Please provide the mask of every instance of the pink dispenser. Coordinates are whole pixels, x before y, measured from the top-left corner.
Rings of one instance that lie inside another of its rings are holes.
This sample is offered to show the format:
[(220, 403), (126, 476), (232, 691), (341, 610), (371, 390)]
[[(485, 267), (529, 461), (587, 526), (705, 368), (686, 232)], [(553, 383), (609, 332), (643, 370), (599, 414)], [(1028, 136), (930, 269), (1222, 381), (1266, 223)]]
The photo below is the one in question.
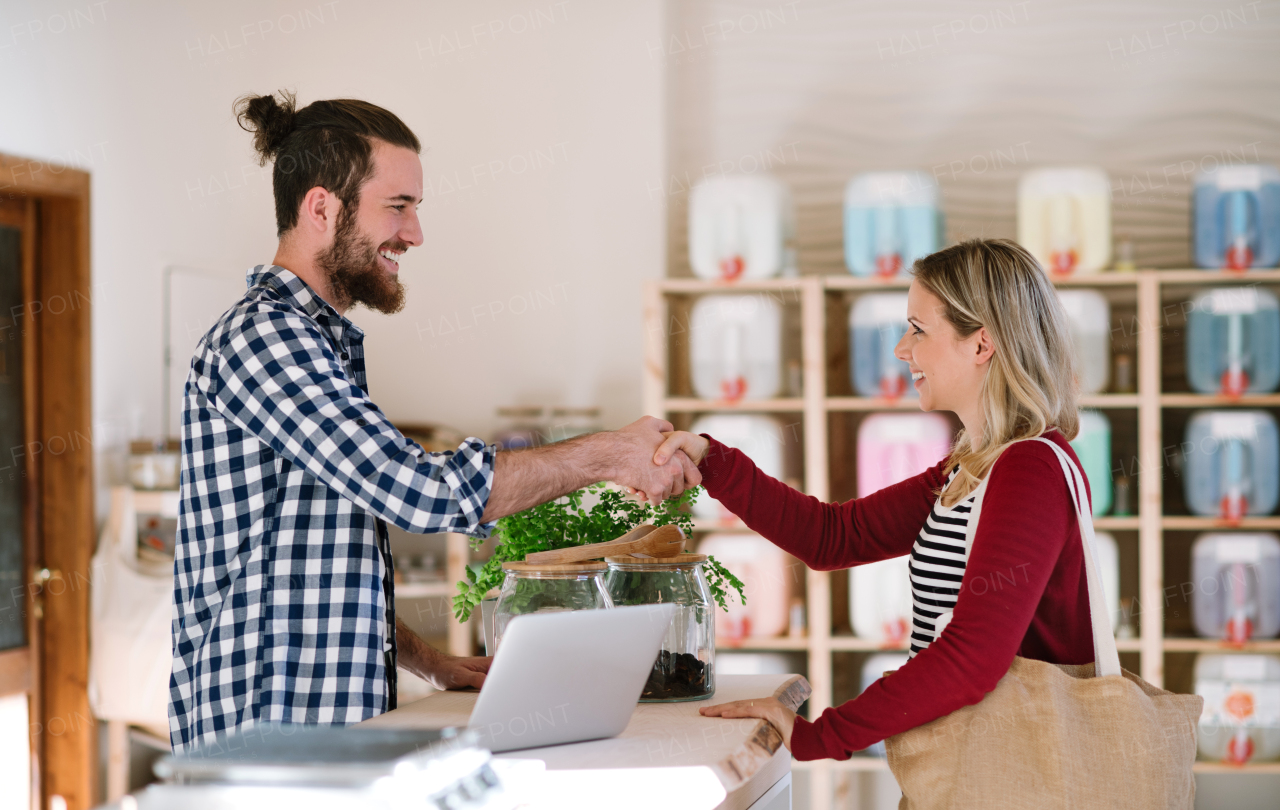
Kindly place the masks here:
[(716, 637), (720, 642), (731, 646), (750, 637), (776, 637), (786, 633), (789, 626), (789, 606), (804, 578), (805, 568), (784, 551), (759, 535), (748, 533), (722, 533), (707, 535), (697, 546), (698, 553), (713, 556), (743, 581), (746, 604), (739, 603), (735, 598), (729, 599), (729, 611), (715, 610)]
[(950, 450), (952, 438), (950, 425), (945, 417), (934, 413), (878, 413), (867, 417), (859, 427), (857, 441), (857, 496), (862, 497), (918, 474), (943, 459)]
[[(857, 497), (864, 497), (891, 485), (923, 472), (946, 456), (951, 447), (951, 429), (947, 420), (937, 413), (879, 413), (867, 417), (859, 427), (857, 443)], [(908, 568), (909, 557), (904, 556), (850, 568), (850, 620), (855, 634), (885, 648), (905, 647), (909, 636), (912, 604)]]

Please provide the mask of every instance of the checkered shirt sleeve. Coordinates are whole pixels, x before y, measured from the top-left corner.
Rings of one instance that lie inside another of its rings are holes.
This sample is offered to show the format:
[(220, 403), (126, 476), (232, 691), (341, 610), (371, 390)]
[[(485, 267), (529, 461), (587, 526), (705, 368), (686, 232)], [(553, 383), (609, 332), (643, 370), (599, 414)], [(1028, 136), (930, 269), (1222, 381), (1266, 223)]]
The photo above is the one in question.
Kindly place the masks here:
[(321, 330), (308, 318), (282, 307), (262, 304), (243, 318), (223, 340), (211, 397), (231, 422), (269, 445), (271, 449), (350, 501), (409, 532), (463, 532), (487, 538), (491, 525), (481, 523), (493, 479), (492, 449), (473, 439), (453, 453), (428, 453), (397, 430), (360, 388), (350, 381)]

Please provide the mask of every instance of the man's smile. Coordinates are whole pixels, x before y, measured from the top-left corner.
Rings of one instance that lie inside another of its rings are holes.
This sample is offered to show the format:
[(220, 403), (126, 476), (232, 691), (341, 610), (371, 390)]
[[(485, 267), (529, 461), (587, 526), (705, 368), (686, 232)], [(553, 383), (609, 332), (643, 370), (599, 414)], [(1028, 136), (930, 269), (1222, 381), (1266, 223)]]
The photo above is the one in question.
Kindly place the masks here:
[(389, 248), (382, 248), (378, 254), (384, 263), (383, 268), (391, 272), (398, 272), (398, 262), (401, 255), (403, 255), (403, 251), (398, 252)]

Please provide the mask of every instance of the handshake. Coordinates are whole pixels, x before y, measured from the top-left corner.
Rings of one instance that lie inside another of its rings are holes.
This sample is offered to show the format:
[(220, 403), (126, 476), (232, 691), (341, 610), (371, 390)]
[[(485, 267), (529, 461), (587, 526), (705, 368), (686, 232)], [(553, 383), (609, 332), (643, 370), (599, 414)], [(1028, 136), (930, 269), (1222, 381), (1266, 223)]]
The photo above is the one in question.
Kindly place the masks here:
[(675, 431), (671, 423), (651, 416), (647, 416), (608, 435), (617, 446), (616, 467), (608, 479), (622, 486), (631, 495), (640, 500), (646, 500), (655, 505), (699, 485), (702, 479), (697, 467), (706, 454), (709, 444), (707, 438), (684, 431)]
[(702, 479), (697, 466), (707, 452), (709, 441), (703, 437), (683, 431), (675, 431), (671, 423), (654, 417), (645, 417), (619, 430), (591, 434), (542, 447), (497, 454), (492, 487), (481, 522), (490, 522), (600, 481), (611, 481), (623, 487), (628, 494), (656, 505), (667, 499), (699, 485)]

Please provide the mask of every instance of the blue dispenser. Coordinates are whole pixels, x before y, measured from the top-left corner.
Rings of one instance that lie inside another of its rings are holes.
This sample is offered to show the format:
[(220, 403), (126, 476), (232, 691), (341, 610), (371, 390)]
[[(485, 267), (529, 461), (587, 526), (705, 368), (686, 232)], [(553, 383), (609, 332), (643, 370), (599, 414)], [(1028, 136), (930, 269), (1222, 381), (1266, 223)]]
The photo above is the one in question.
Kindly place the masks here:
[(1212, 288), (1194, 299), (1188, 315), (1186, 334), (1187, 372), (1189, 385), (1197, 392), (1237, 397), (1246, 393), (1265, 393), (1275, 391), (1280, 382), (1280, 303), (1271, 291), (1254, 286)]
[(906, 274), (916, 260), (939, 249), (943, 238), (943, 217), (939, 206), (937, 184), (927, 173), (916, 171), (902, 172), (874, 172), (857, 175), (847, 184), (844, 203), (845, 264), (853, 275), (865, 277), (876, 276), (889, 278)]
[(1185, 463), (1183, 474), (1185, 499), (1192, 512), (1198, 515), (1236, 521), (1246, 515), (1268, 515), (1275, 509), (1280, 492), (1280, 437), (1274, 417), (1269, 412), (1249, 410), (1214, 410), (1197, 412), (1188, 422), (1183, 449)]
[(1211, 172), (1202, 172), (1197, 176), (1193, 193), (1193, 224), (1195, 261), (1201, 267), (1239, 270), (1275, 266), (1280, 260), (1280, 171), (1272, 165), (1250, 165), (1225, 166)]
[(860, 297), (852, 310), (850, 320), (851, 373), (856, 392), (862, 396), (892, 399), (903, 397), (919, 397), (912, 383), (908, 364), (894, 357), (894, 349), (909, 327), (907, 320), (907, 297), (905, 293), (871, 293)]

